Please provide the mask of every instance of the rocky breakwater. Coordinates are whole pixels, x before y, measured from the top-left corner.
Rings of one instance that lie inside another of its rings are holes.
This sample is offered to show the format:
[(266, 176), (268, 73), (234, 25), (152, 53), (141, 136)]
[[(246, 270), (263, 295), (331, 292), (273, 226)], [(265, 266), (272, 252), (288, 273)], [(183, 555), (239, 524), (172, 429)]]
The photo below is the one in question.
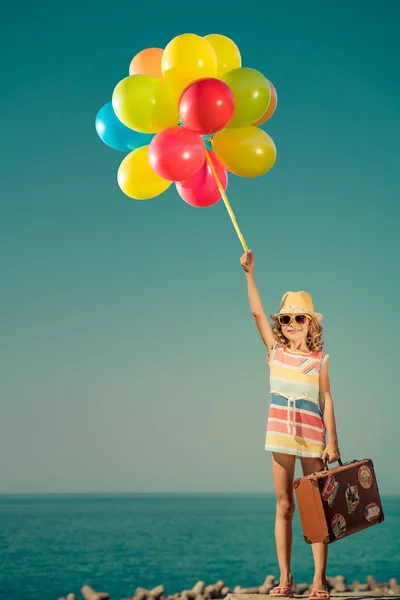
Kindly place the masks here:
[[(243, 587), (239, 585), (232, 588), (227, 586), (220, 580), (214, 584), (208, 585), (201, 581), (197, 582), (192, 589), (171, 594), (167, 594), (163, 585), (159, 585), (150, 590), (139, 587), (130, 595), (123, 600), (222, 600), (230, 595), (268, 595), (269, 591), (278, 583), (274, 575), (268, 575), (265, 580), (260, 586), (250, 587)], [(355, 581), (350, 584), (346, 583), (345, 577), (339, 576), (328, 578), (328, 588), (332, 595), (344, 598), (364, 597), (381, 598), (387, 597), (392, 598), (400, 598), (400, 587), (396, 578), (392, 578), (388, 583), (380, 583), (372, 576), (368, 576), (365, 582)], [(110, 594), (106, 592), (98, 592), (86, 585), (81, 590), (84, 600), (110, 600)], [(293, 586), (293, 593), (298, 596), (307, 596), (311, 590), (311, 586), (305, 582)], [(73, 592), (58, 600), (76, 600), (76, 596)]]

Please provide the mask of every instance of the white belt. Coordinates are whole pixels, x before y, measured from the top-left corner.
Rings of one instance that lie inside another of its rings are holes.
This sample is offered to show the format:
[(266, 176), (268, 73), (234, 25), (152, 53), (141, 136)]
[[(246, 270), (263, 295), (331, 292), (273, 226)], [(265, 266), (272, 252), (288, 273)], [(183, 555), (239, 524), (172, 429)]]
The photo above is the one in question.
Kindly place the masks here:
[[(287, 417), (287, 425), (288, 433), (293, 433), (291, 434), (296, 435), (296, 398), (294, 397), (288, 397), (287, 400), (288, 400)], [(291, 418), (291, 414), (293, 411), (293, 418)], [(292, 405), (291, 403), (293, 403), (293, 407)]]

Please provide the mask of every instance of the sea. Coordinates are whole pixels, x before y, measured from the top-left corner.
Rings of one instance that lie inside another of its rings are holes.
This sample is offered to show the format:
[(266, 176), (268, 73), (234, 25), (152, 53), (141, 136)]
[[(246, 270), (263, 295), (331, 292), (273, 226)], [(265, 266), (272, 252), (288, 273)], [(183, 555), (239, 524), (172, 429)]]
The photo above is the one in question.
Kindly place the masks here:
[[(265, 495), (50, 495), (0, 496), (0, 598), (10, 600), (57, 600), (71, 592), (77, 593), (85, 583), (100, 591), (110, 592), (112, 599), (119, 600), (133, 595), (137, 587), (152, 588), (163, 583), (168, 594), (191, 588), (199, 579), (210, 584), (222, 579), (228, 587), (260, 585), (268, 574), (278, 574), (274, 540), (275, 497)], [(394, 577), (400, 578), (400, 497), (382, 497), (385, 519), (383, 523), (337, 542), (330, 547), (328, 576), (343, 575), (348, 582), (364, 580), (371, 573), (378, 581), (385, 582)], [(296, 513), (294, 521), (294, 535), (292, 569), (296, 583), (311, 583), (313, 573), (311, 548), (303, 541), (299, 519)]]

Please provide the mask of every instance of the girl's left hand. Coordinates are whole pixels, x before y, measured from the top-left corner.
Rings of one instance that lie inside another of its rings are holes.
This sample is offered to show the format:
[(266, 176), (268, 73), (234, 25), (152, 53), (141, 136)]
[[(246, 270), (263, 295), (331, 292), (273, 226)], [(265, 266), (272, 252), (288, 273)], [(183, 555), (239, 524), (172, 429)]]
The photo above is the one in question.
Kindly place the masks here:
[(337, 444), (328, 444), (325, 449), (322, 456), (322, 460), (325, 461), (327, 460), (329, 464), (330, 464), (337, 461), (340, 457), (340, 453), (339, 448)]

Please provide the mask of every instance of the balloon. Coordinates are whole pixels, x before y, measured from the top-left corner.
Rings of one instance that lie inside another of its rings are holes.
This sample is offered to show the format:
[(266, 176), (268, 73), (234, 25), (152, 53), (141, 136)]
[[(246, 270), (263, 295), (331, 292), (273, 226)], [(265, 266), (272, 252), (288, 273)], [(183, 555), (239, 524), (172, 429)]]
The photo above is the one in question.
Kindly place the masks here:
[(258, 126), (264, 123), (270, 119), (273, 115), (276, 109), (278, 100), (277, 96), (277, 92), (275, 88), (271, 82), (269, 82), (271, 93), (270, 101), (265, 111), (261, 117), (252, 125)]
[(206, 78), (194, 82), (187, 87), (180, 98), (179, 107), (179, 114), (182, 124), (188, 128), (201, 134), (211, 134), (221, 130), (228, 124), (234, 114), (235, 104), (233, 93), (225, 83), (215, 78)]
[(233, 128), (244, 127), (250, 125), (260, 118), (265, 111), (269, 103), (271, 92), (268, 80), (259, 71), (249, 68), (238, 68), (225, 74), (222, 79), (231, 89), (234, 95), (236, 108), (233, 117), (228, 126)]
[(126, 195), (134, 199), (140, 200), (144, 200), (158, 196), (170, 186), (171, 182), (159, 177), (150, 166), (148, 155), (149, 146), (144, 146), (132, 152), (124, 158), (120, 165), (117, 177), (119, 186)]
[(175, 95), (179, 98), (184, 89), (192, 82), (198, 79), (206, 77), (215, 77), (217, 74), (217, 59), (214, 51), (211, 45), (203, 38), (194, 34), (183, 34), (174, 38), (165, 48), (162, 59), (162, 70), (165, 82), (174, 91)]
[(131, 151), (145, 145), (148, 145), (154, 136), (151, 134), (143, 134), (128, 128), (118, 119), (112, 107), (112, 103), (108, 102), (98, 111), (95, 121), (96, 130), (101, 140), (111, 148), (125, 152)]
[[(204, 144), (207, 149), (212, 151), (212, 147), (211, 143), (213, 136), (213, 135), (209, 134), (211, 135), (203, 135), (201, 136), (204, 142)], [(183, 126), (183, 124), (180, 120), (178, 125)]]
[(233, 173), (240, 176), (250, 178), (259, 176), (271, 169), (275, 162), (276, 158), (276, 149), (273, 140), (262, 130), (253, 126), (249, 126), (244, 128), (234, 129), (226, 129), (216, 134), (213, 139), (212, 144), (214, 150), (224, 167)]
[(228, 71), (241, 67), (241, 57), (239, 49), (235, 43), (229, 38), (223, 35), (217, 34), (210, 34), (205, 36), (205, 38), (214, 49), (217, 59), (217, 63), (218, 69), (217, 73), (218, 77), (222, 77)]
[(165, 83), (152, 76), (139, 74), (127, 77), (118, 83), (113, 92), (112, 101), (113, 108), (117, 116), (126, 126), (143, 133), (155, 133), (167, 127), (177, 124), (179, 120), (177, 104), (172, 92)]
[[(176, 182), (176, 189), (183, 200), (192, 206), (202, 208), (210, 206), (214, 204), (220, 200), (221, 196), (218, 186), (215, 180), (211, 169), (207, 161), (206, 161), (201, 169), (192, 177), (188, 181)], [(220, 182), (226, 191), (228, 179), (226, 170), (213, 152), (208, 152)]]
[(147, 48), (135, 55), (130, 64), (129, 71), (129, 75), (144, 74), (152, 76), (163, 81), (163, 77), (161, 69), (161, 61), (163, 53), (163, 49), (157, 48)]
[(204, 142), (199, 134), (189, 129), (180, 126), (176, 126), (164, 130), (156, 135), (149, 146), (149, 162), (155, 172), (163, 178), (172, 181), (180, 181), (188, 179), (201, 169), (206, 158)]

